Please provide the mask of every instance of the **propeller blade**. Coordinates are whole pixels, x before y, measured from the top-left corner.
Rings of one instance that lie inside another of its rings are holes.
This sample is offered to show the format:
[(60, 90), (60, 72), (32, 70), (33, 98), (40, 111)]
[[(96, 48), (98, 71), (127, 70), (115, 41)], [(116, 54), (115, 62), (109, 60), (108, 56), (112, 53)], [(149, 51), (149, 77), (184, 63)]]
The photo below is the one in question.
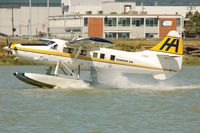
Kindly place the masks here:
[(6, 40), (6, 46), (9, 46), (9, 41), (7, 37)]

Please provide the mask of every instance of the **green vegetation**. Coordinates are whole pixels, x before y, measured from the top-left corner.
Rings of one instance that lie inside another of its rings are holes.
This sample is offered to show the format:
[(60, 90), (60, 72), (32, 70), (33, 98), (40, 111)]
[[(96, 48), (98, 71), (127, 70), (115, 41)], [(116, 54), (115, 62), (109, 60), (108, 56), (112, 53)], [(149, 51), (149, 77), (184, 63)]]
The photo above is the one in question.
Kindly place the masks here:
[(198, 37), (199, 39), (200, 35), (200, 14), (197, 10), (194, 14), (192, 12), (188, 12), (186, 15), (186, 18), (190, 20), (186, 21), (185, 25), (184, 26), (185, 31), (183, 32), (185, 32), (185, 36), (188, 37)]
[[(17, 58), (11, 55), (7, 55), (9, 54), (4, 50), (3, 51), (3, 46), (4, 48), (6, 44), (6, 40), (5, 39), (1, 39), (0, 42), (0, 65), (35, 65), (37, 64), (33, 62), (25, 59)], [(35, 43), (40, 43), (40, 41), (35, 40), (29, 41), (31, 40), (13, 40), (15, 39), (12, 40), (8, 43), (33, 43), (37, 44)]]
[[(161, 41), (162, 40), (156, 39), (158, 40), (143, 40), (145, 39), (139, 40), (139, 39), (137, 40), (113, 40), (114, 44), (114, 45), (112, 48), (120, 50), (130, 51), (135, 52), (135, 51), (139, 51), (151, 48), (153, 46)], [(1, 40), (0, 43), (0, 65), (34, 65), (36, 64), (28, 60), (20, 59), (22, 58), (16, 59), (16, 58), (12, 56), (8, 56), (6, 52), (3, 49), (3, 48), (5, 45), (5, 40)], [(200, 65), (200, 57), (196, 56), (186, 55), (185, 54), (183, 63), (186, 65)], [(184, 46), (193, 46), (200, 47), (200, 40), (194, 40), (192, 41), (188, 40), (184, 40)], [(12, 40), (12, 43), (38, 43), (38, 41), (20, 40)]]
[(36, 65), (36, 63), (34, 63), (28, 60), (19, 58), (19, 59), (15, 57), (11, 56), (0, 56), (0, 65)]
[(186, 65), (200, 65), (200, 57), (193, 56), (187, 55), (185, 55), (183, 59), (183, 64)]

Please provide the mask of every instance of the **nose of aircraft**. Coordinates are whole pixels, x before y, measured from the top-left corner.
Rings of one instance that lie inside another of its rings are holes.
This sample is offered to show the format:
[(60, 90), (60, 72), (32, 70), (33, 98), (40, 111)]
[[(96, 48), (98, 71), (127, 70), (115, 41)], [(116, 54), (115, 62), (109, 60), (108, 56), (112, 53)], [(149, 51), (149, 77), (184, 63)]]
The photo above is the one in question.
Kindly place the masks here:
[(16, 49), (16, 45), (14, 44), (10, 44), (6, 46), (3, 48), (3, 49), (9, 52), (13, 49)]
[(9, 51), (11, 50), (9, 46), (7, 46), (3, 48), (4, 50)]

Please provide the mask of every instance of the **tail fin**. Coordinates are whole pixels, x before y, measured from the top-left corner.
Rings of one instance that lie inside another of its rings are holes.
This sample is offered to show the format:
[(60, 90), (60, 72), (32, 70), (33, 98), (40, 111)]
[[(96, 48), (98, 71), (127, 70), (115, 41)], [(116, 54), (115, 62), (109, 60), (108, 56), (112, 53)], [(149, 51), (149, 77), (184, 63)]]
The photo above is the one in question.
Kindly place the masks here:
[(151, 49), (151, 50), (161, 52), (170, 53), (172, 54), (183, 55), (183, 48), (182, 39), (178, 32), (176, 31), (170, 31), (167, 36), (167, 37), (164, 38), (161, 42)]
[(182, 39), (177, 31), (170, 31), (167, 36), (161, 42), (151, 49), (152, 51), (156, 51), (157, 59), (158, 57), (158, 62), (164, 71), (160, 73), (157, 73), (153, 74), (153, 77), (156, 79), (160, 80), (164, 80), (169, 78), (176, 74), (182, 67), (183, 49)]

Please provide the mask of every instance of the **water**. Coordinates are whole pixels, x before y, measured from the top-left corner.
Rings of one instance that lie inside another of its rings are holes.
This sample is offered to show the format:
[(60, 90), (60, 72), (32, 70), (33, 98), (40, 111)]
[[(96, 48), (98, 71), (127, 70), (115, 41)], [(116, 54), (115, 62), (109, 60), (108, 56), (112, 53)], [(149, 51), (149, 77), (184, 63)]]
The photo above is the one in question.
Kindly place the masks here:
[(184, 67), (180, 73), (170, 80), (163, 82), (156, 81), (151, 76), (137, 75), (127, 78), (122, 75), (115, 74), (105, 76), (107, 82), (110, 78), (110, 84), (113, 88), (83, 88), (79, 87), (71, 89), (40, 89), (23, 83), (16, 79), (12, 74), (14, 72), (43, 72), (44, 67), (32, 66), (4, 66), (0, 68), (0, 132), (5, 133), (15, 132), (26, 133), (32, 132), (41, 133), (95, 133), (130, 133), (134, 132), (141, 133), (200, 133), (200, 67), (188, 66), (190, 67)]

